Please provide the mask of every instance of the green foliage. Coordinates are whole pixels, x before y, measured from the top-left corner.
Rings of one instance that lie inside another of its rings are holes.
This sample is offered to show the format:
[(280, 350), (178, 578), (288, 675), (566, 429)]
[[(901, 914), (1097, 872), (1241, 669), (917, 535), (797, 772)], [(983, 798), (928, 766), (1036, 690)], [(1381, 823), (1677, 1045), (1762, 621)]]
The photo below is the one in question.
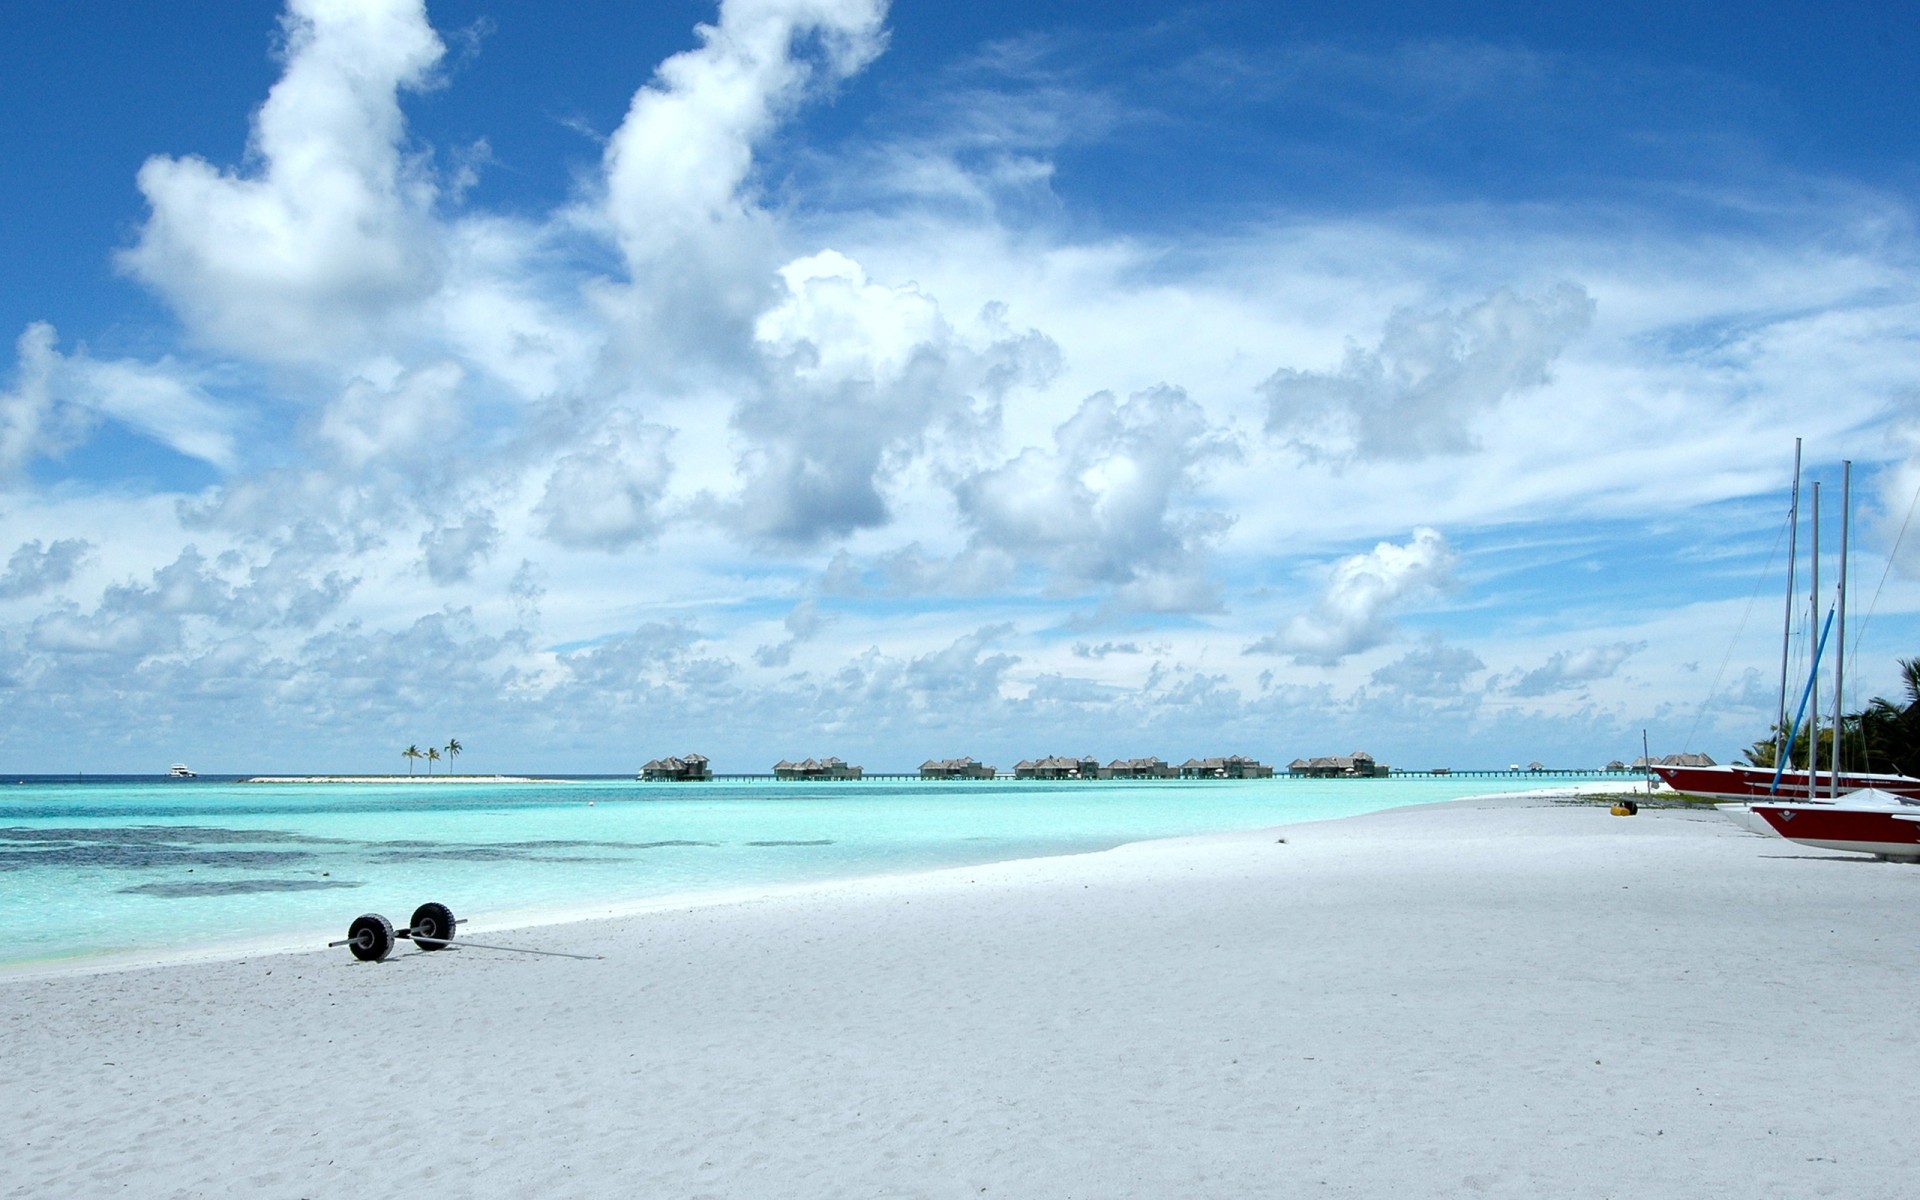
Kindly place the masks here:
[(1861, 757), (1855, 760), (1871, 770), (1896, 772), (1902, 774), (1920, 774), (1920, 658), (1899, 660), (1908, 700), (1904, 706), (1897, 706), (1882, 698), (1875, 697), (1863, 711), (1854, 717), (1861, 735)]
[[(1843, 734), (1841, 747), (1845, 764), (1851, 769), (1862, 769), (1866, 752), (1860, 728), (1860, 714), (1843, 715)], [(1765, 768), (1775, 767), (1775, 740), (1771, 738), (1755, 743), (1743, 753), (1750, 765)], [(1803, 724), (1789, 750), (1788, 761), (1791, 766), (1802, 769), (1808, 761), (1809, 730)], [(1824, 727), (1819, 730), (1818, 743), (1820, 760), (1823, 765), (1832, 762), (1833, 734), (1832, 728)]]
[[(1844, 768), (1920, 776), (1920, 658), (1899, 660), (1908, 700), (1903, 706), (1875, 696), (1861, 712), (1843, 715), (1841, 747)], [(1749, 764), (1760, 767), (1775, 767), (1775, 739), (1770, 737), (1753, 745), (1743, 753)], [(1803, 768), (1808, 761), (1808, 731), (1803, 725), (1789, 751), (1789, 764)], [(1823, 765), (1832, 761), (1833, 730), (1823, 727), (1819, 733), (1819, 755)]]

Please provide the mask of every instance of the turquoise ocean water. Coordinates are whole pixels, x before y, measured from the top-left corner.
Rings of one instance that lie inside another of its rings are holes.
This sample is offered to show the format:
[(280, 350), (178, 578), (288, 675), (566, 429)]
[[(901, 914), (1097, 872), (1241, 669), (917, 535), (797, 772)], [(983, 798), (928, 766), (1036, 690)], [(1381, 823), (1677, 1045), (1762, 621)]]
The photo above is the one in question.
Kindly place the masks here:
[(921, 782), (644, 784), (627, 780), (510, 785), (266, 785), (190, 780), (10, 784), (0, 789), (0, 964), (92, 961), (108, 955), (161, 956), (300, 936), (339, 937), (355, 914), (376, 910), (403, 924), (419, 902), (441, 900), (462, 915), (587, 908), (1104, 849), (1132, 841), (1348, 816), (1393, 807), (1572, 781), (1508, 778), (1155, 782)]

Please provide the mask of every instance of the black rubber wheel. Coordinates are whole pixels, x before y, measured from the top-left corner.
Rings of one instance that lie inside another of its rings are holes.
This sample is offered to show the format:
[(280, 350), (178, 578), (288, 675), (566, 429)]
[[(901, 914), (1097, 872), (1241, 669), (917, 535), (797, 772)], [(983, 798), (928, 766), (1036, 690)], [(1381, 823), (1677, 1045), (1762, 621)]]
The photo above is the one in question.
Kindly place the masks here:
[(386, 959), (395, 945), (395, 936), (391, 921), (379, 914), (366, 914), (354, 919), (349, 928), (348, 934), (350, 951), (358, 960), (376, 962)]
[(437, 951), (446, 948), (446, 944), (454, 938), (456, 926), (454, 915), (449, 906), (438, 902), (427, 902), (415, 910), (410, 920), (410, 932), (418, 948), (424, 951)]

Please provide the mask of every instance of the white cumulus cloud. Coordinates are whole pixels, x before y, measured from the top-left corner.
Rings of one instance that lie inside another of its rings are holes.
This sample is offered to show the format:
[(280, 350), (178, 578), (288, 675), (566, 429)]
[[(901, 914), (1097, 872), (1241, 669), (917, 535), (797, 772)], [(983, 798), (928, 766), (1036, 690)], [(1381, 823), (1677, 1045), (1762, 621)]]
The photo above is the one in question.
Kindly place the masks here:
[(960, 336), (943, 316), (936, 301), (911, 284), (890, 286), (871, 281), (855, 260), (828, 250), (790, 263), (781, 272), (786, 296), (757, 320), (756, 341), (764, 360), (763, 392), (740, 403), (733, 422), (746, 441), (743, 488), (733, 513), (735, 523), (751, 535), (799, 544), (886, 524), (891, 514), (883, 490), (890, 476), (924, 449), (923, 438), (944, 429), (962, 442), (978, 439), (993, 422), (1000, 403), (1013, 387), (1044, 383), (1056, 359), (1052, 344), (1036, 334), (1011, 331), (990, 314), (980, 341)]
[(249, 148), (255, 170), (226, 171), (198, 158), (152, 157), (141, 168), (137, 182), (151, 209), (137, 244), (122, 257), (127, 269), (162, 295), (198, 335), (215, 345), (269, 361), (322, 359), (370, 333), (388, 311), (432, 292), (441, 270), (431, 209), (437, 189), (404, 150), (405, 127), (398, 92), (427, 85), (444, 49), (426, 18), (423, 0), (291, 0), (284, 21), (286, 70), (255, 117)]
[(428, 457), (456, 432), (461, 408), (458, 394), (467, 374), (457, 362), (442, 359), (409, 370), (390, 358), (368, 363), (324, 410), (317, 429), (321, 438), (346, 467), (358, 471), (377, 461)]
[(667, 249), (685, 249), (712, 231), (746, 220), (753, 212), (742, 193), (754, 164), (754, 148), (813, 87), (829, 86), (862, 69), (883, 47), (884, 0), (723, 0), (716, 24), (697, 27), (702, 46), (673, 56), (659, 66), (653, 82), (636, 92), (623, 124), (608, 142), (604, 157), (606, 214), (637, 277)]
[(1422, 312), (1405, 306), (1392, 313), (1377, 347), (1369, 350), (1350, 344), (1340, 368), (1330, 373), (1281, 369), (1260, 386), (1268, 402), (1267, 431), (1313, 456), (1410, 459), (1476, 448), (1474, 423), (1512, 394), (1548, 383), (1550, 365), (1572, 338), (1585, 331), (1592, 319), (1594, 302), (1581, 287), (1562, 283), (1535, 300), (1501, 289), (1480, 303), (1457, 311)]
[(661, 524), (657, 507), (665, 491), (672, 467), (668, 452), (672, 432), (622, 411), (608, 416), (586, 447), (562, 457), (553, 469), (535, 513), (543, 520), (546, 536), (564, 546), (615, 551), (653, 537)]
[(71, 579), (92, 544), (83, 539), (59, 539), (45, 546), (38, 538), (19, 546), (9, 558), (4, 571), (0, 571), (0, 600), (36, 596), (65, 583)]
[(1225, 515), (1199, 504), (1194, 493), (1208, 465), (1237, 454), (1235, 442), (1210, 424), (1202, 407), (1177, 388), (1161, 387), (1137, 393), (1123, 401), (1106, 392), (1086, 398), (1074, 415), (1055, 429), (1052, 449), (1029, 447), (1005, 463), (962, 480), (956, 491), (960, 506), (979, 544), (1043, 570), (1065, 587), (1105, 585), (1128, 589), (1146, 610), (1180, 611), (1212, 603), (1203, 577), (1199, 593), (1192, 587), (1208, 545), (1229, 523)]
[(421, 535), (420, 545), (429, 576), (436, 584), (448, 585), (462, 582), (470, 579), (475, 565), (489, 557), (498, 546), (502, 534), (492, 512), (483, 509), (467, 513), (459, 524), (436, 528)]
[(1393, 634), (1392, 612), (1404, 602), (1448, 585), (1455, 556), (1438, 530), (1422, 527), (1403, 545), (1382, 541), (1369, 552), (1340, 559), (1332, 568), (1325, 590), (1311, 611), (1295, 616), (1278, 632), (1249, 645), (1247, 653), (1285, 654), (1304, 664), (1329, 665), (1387, 641)]
[(1505, 683), (1505, 689), (1515, 695), (1533, 697), (1559, 691), (1577, 689), (1587, 684), (1612, 677), (1630, 656), (1646, 648), (1647, 641), (1618, 642), (1569, 651), (1558, 651), (1552, 654), (1543, 665)]

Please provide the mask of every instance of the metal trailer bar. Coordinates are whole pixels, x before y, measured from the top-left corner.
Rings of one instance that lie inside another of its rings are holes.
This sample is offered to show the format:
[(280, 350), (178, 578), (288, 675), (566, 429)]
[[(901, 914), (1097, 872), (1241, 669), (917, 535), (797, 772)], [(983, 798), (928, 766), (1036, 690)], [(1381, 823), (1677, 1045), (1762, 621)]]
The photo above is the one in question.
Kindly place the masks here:
[(444, 949), (478, 948), (483, 949), (549, 956), (564, 957), (581, 960), (601, 960), (605, 957), (601, 955), (587, 955), (476, 943), (469, 941), (416, 936), (412, 940), (418, 942), (428, 942), (437, 943)]

